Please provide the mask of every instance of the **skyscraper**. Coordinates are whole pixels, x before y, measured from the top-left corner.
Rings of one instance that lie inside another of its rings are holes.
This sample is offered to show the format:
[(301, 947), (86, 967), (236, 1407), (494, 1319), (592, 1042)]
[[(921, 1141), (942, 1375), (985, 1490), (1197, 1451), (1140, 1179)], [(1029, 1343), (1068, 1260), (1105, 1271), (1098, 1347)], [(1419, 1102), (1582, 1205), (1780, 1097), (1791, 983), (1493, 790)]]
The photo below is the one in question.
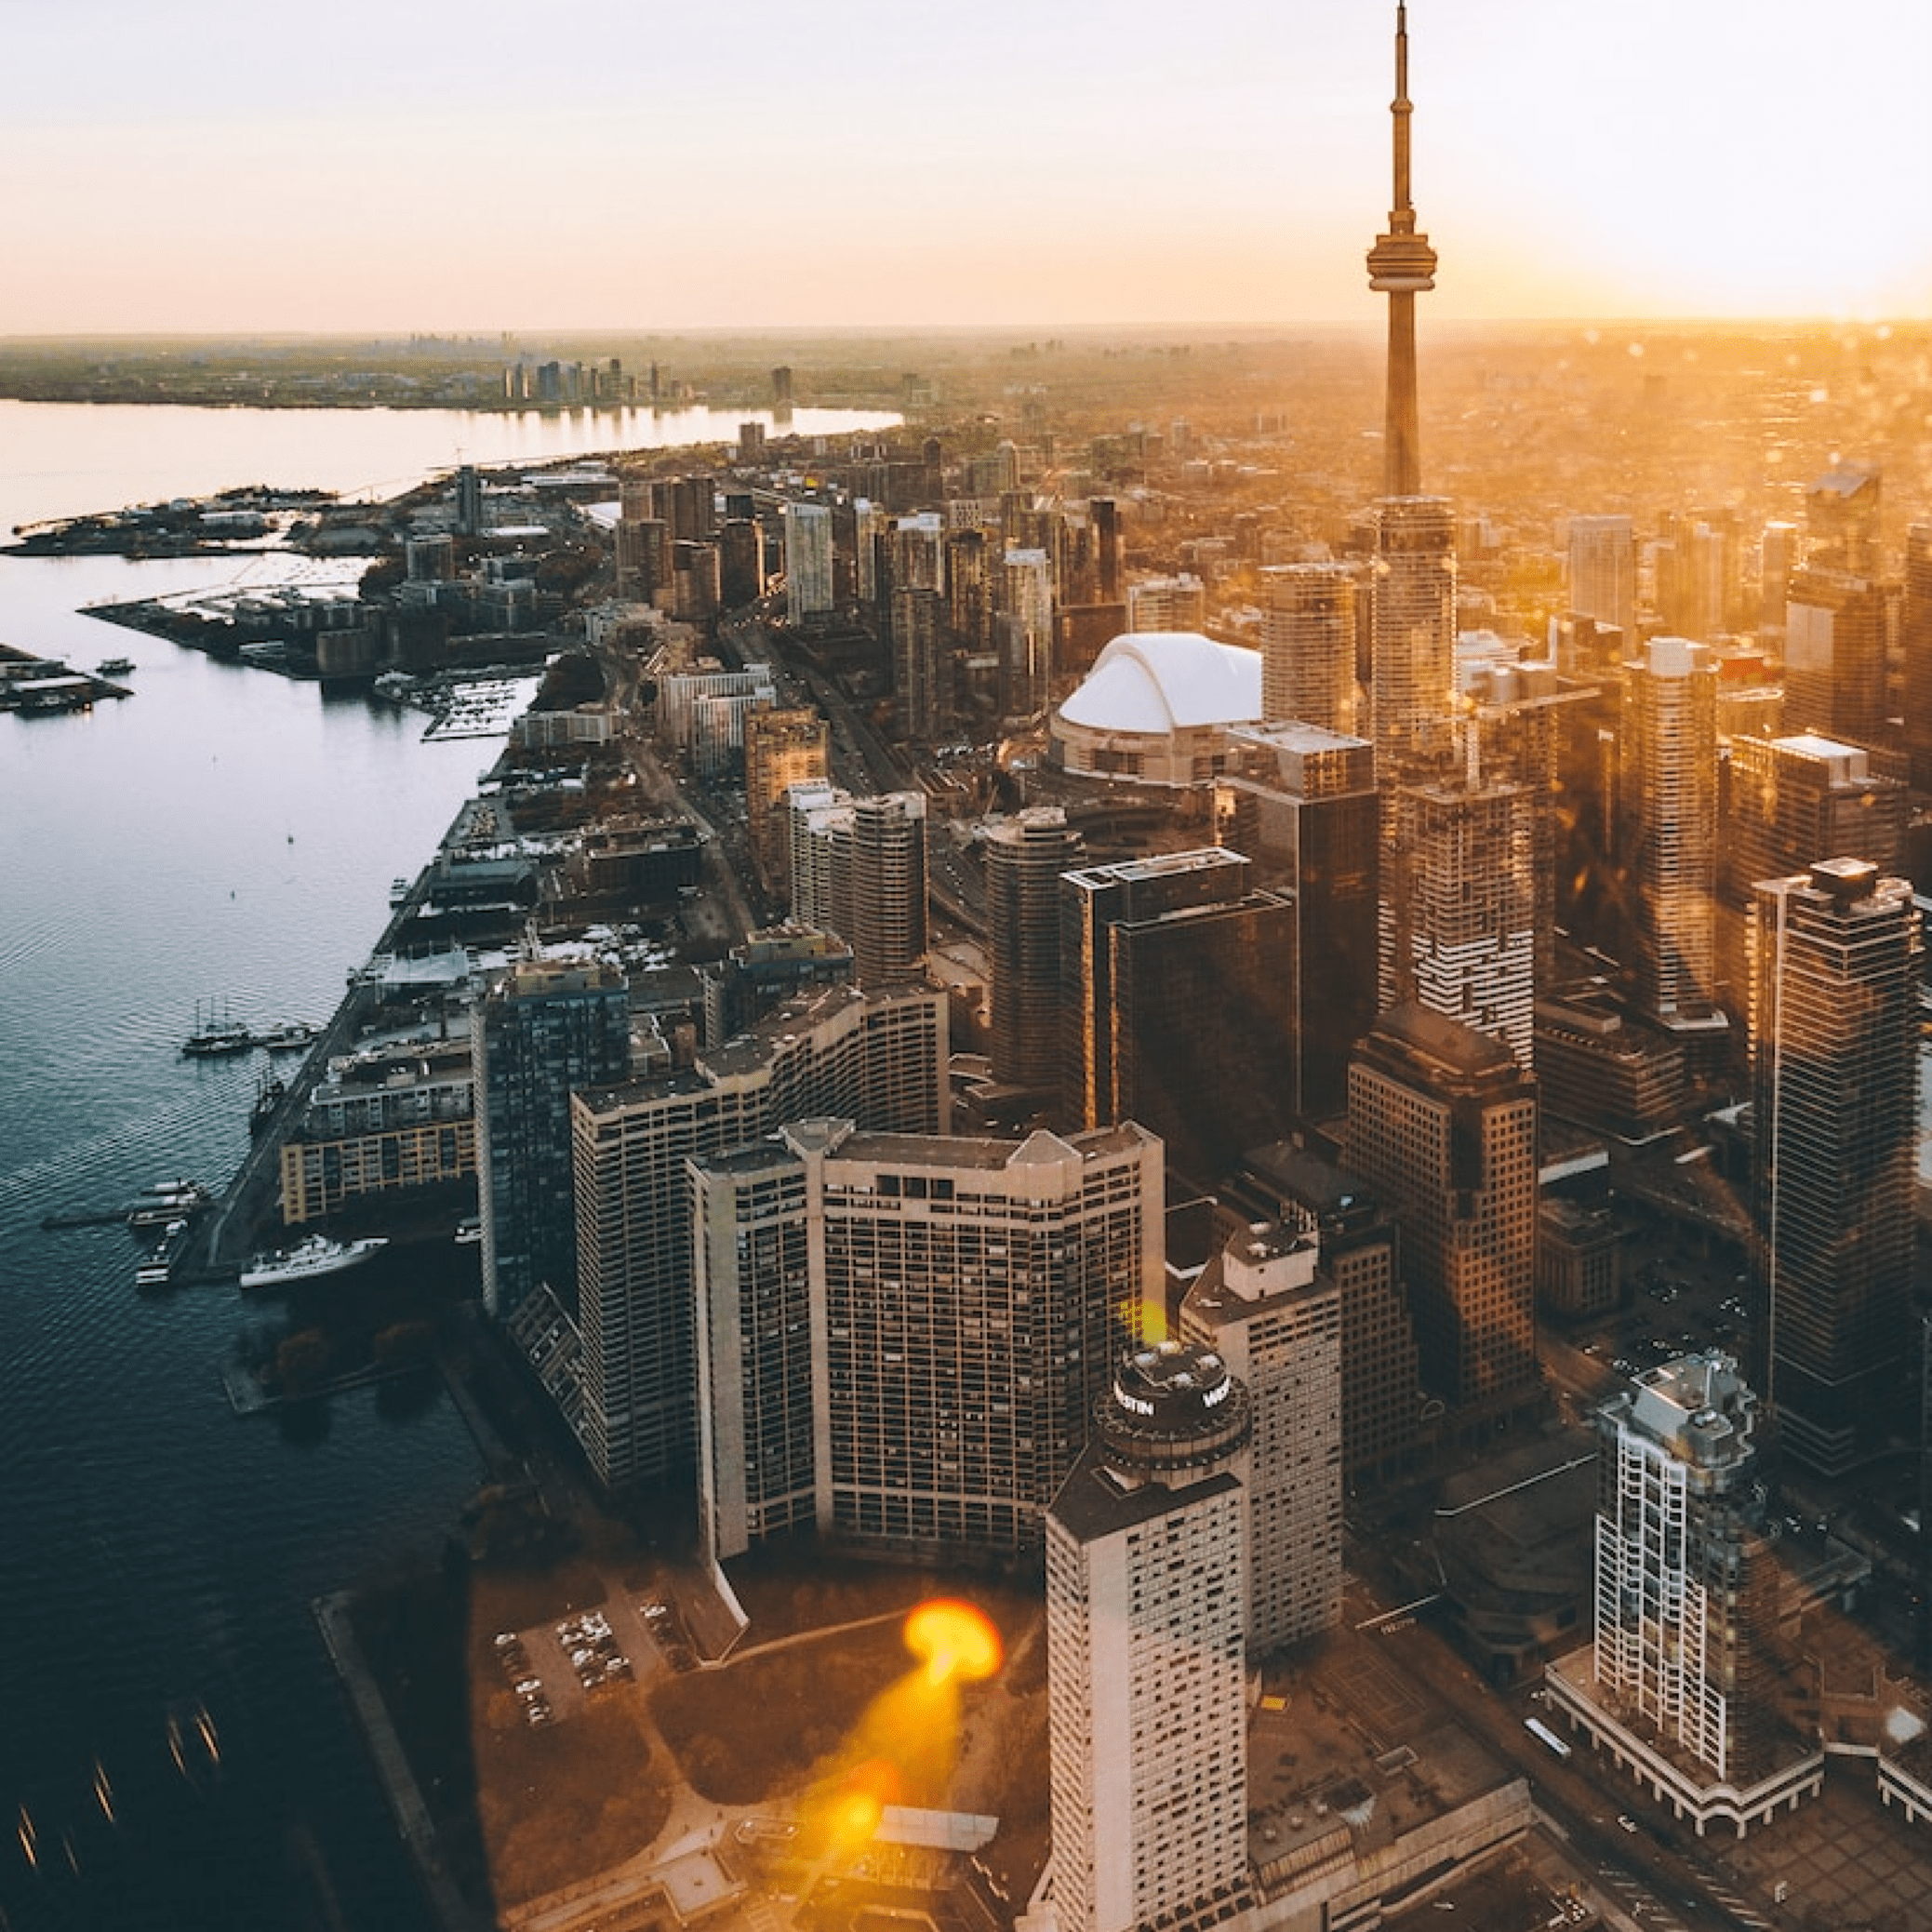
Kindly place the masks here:
[(1207, 1179), (1230, 1166), (1245, 1148), (1282, 1138), (1290, 1124), (1289, 1101), (1295, 1086), (1294, 906), (1285, 896), (1248, 887), (1249, 861), (1221, 848), (1206, 848), (1066, 873), (1060, 880), (1063, 1105), (1069, 1119), (1087, 1126), (1136, 1119), (1167, 1142), (1173, 1166), (1195, 1179)]
[(1172, 1343), (1136, 1352), (1118, 1365), (1093, 1437), (1052, 1504), (1046, 1537), (1053, 1903), (1065, 1932), (1131, 1932), (1246, 1904), (1246, 1508), (1234, 1465), (1251, 1430), (1248, 1394), (1214, 1353)]
[(1465, 770), (1398, 784), (1383, 798), (1382, 926), (1387, 950), (1383, 993), (1388, 1004), (1412, 1002), (1502, 1042), (1526, 1073), (1533, 1068), (1537, 939), (1536, 794), (1528, 786), (1481, 773), (1472, 755)]
[(1765, 1543), (1757, 1396), (1724, 1353), (1686, 1355), (1645, 1371), (1600, 1411), (1593, 1644), (1553, 1663), (1546, 1674), (1551, 1710), (1574, 1721), (1702, 1834), (1710, 1823), (1726, 1824), (1739, 1835), (1820, 1789), (1824, 1762), (1815, 1718), (1803, 1737), (1780, 1718), (1779, 1625), (1784, 1582)]
[(1904, 785), (1872, 772), (1866, 750), (1818, 735), (1800, 734), (1770, 739), (1734, 736), (1729, 746), (1727, 779), (1723, 792), (1718, 877), (1720, 966), (1732, 1019), (1755, 1049), (1755, 887), (1759, 881), (1796, 874), (1820, 857), (1849, 856), (1871, 860), (1881, 876), (1901, 872), (1908, 802)]
[(1010, 545), (1004, 553), (999, 608), (1006, 625), (1006, 708), (1017, 715), (1038, 710), (1049, 701), (1054, 606), (1051, 560), (1045, 547)]
[(1296, 1035), (1299, 1044), (1290, 1106), (1296, 1115), (1319, 1121), (1339, 1114), (1345, 1105), (1347, 1059), (1376, 1015), (1380, 811), (1370, 744), (1310, 725), (1281, 724), (1229, 733), (1229, 773), (1218, 788), (1224, 843), (1252, 860), (1263, 885), (1285, 887), (1291, 899), (1297, 933), (1291, 959), (1282, 968), (1292, 975)]
[(872, 994), (836, 987), (780, 1008), (742, 1036), (704, 1050), (690, 1070), (578, 1092), (571, 1104), (579, 1246), (578, 1360), (581, 1407), (573, 1419), (594, 1473), (608, 1486), (656, 1480), (690, 1468), (696, 1446), (692, 1206), (686, 1158), (755, 1142), (784, 1123), (824, 1114), (850, 1118), (879, 1131), (932, 1133), (946, 1127), (946, 1016), (942, 995), (922, 988)]
[(936, 588), (894, 586), (889, 609), (894, 688), (900, 736), (913, 742), (928, 745), (941, 736), (951, 714), (949, 664), (944, 651), (945, 606), (941, 592)]
[(1446, 747), (1446, 722), (1456, 702), (1455, 643), (1457, 567), (1452, 508), (1447, 499), (1412, 495), (1378, 500), (1372, 510), (1375, 543), (1370, 695), (1379, 778), (1392, 784), (1417, 756)]
[(1805, 875), (1762, 882), (1757, 888), (1758, 1033), (1754, 1077), (1755, 1187), (1765, 1371), (1760, 1379), (1790, 1452), (1824, 1473), (1839, 1474), (1883, 1447), (1887, 1427), (1899, 1420), (1901, 1374), (1912, 1354), (1912, 1192), (1916, 1140), (1921, 924), (1910, 886), (1858, 858), (1819, 859)]
[(1788, 585), (1784, 652), (1785, 719), (1791, 728), (1843, 739), (1869, 748), (1887, 741), (1886, 665), (1887, 617), (1884, 589), (1864, 577), (1809, 562), (1792, 572)]
[(1632, 519), (1626, 515), (1579, 515), (1568, 520), (1568, 613), (1631, 634), (1636, 603), (1636, 568)]
[(1533, 1397), (1539, 1385), (1534, 1300), (1538, 1179), (1537, 1104), (1535, 1087), (1502, 1044), (1412, 1003), (1385, 1011), (1366, 1036), (1352, 1066), (1344, 1159), (1398, 1216), (1404, 1233), (1403, 1255), (1423, 1384), (1456, 1410), (1500, 1416)]
[(1269, 722), (1299, 721), (1342, 735), (1355, 730), (1356, 581), (1354, 571), (1339, 563), (1273, 566), (1261, 572), (1265, 597), (1261, 642), (1263, 718)]
[(1867, 579), (1877, 570), (1883, 473), (1867, 463), (1840, 462), (1806, 487), (1805, 501), (1809, 557), (1814, 562)]
[(1216, 1353), (1249, 1392), (1253, 1421), (1250, 1441), (1236, 1464), (1246, 1503), (1249, 1591), (1246, 1642), (1254, 1656), (1319, 1633), (1339, 1619), (1342, 1595), (1342, 1297), (1336, 1281), (1321, 1272), (1318, 1235), (1276, 1225), (1242, 1230), (1211, 1259), (1187, 1294), (1180, 1312), (1181, 1339)]
[(811, 707), (764, 707), (749, 710), (744, 718), (745, 792), (747, 830), (754, 861), (766, 884), (789, 888), (789, 824), (785, 796), (790, 786), (827, 778), (830, 759), (830, 726), (823, 715)]
[(1078, 868), (1085, 851), (1082, 835), (1068, 825), (1063, 807), (1043, 806), (1027, 808), (1010, 818), (985, 819), (978, 830), (984, 854), (992, 1060), (996, 1081), (1028, 1086), (1057, 1088), (1060, 1046), (1060, 873)]
[(547, 1284), (566, 1310), (575, 1304), (576, 1230), (571, 1187), (570, 1097), (579, 1087), (621, 1079), (629, 1071), (631, 1031), (626, 981), (613, 967), (527, 960), (514, 965), (481, 997), (473, 1020), (472, 1046), (485, 1307), (505, 1322), (538, 1286)]
[(1392, 104), (1393, 155), (1392, 206), (1387, 228), (1367, 256), (1370, 289), (1389, 296), (1383, 496), (1391, 499), (1415, 497), (1420, 488), (1416, 367), (1415, 296), (1432, 288), (1437, 258), (1425, 234), (1418, 231), (1410, 187), (1410, 120), (1414, 110), (1407, 97), (1407, 41), (1405, 5), (1397, 4), (1395, 43), (1395, 98)]
[(1254, 1172), (1274, 1193), (1282, 1217), (1313, 1234), (1320, 1244), (1320, 1272), (1334, 1285), (1341, 1309), (1341, 1447), (1343, 1471), (1351, 1481), (1391, 1477), (1410, 1464), (1416, 1452), (1422, 1403), (1415, 1333), (1399, 1259), (1399, 1232), (1393, 1218), (1363, 1179), (1299, 1149), (1286, 1146), (1270, 1149)]
[(825, 615), (834, 608), (833, 513), (829, 504), (793, 501), (784, 507), (784, 558), (789, 619), (795, 624), (814, 616)]
[(1716, 902), (1717, 668), (1708, 648), (1679, 638), (1656, 638), (1626, 670), (1626, 748), (1619, 801), (1619, 850), (1634, 892), (1636, 997), (1646, 1013), (1665, 1025), (1708, 1020), (1716, 996)]
[(1905, 736), (1911, 762), (1911, 782), (1919, 790), (1932, 790), (1932, 522), (1913, 524), (1907, 532), (1900, 627), (1900, 639), (1904, 661)]
[(789, 1125), (758, 1147), (695, 1158), (701, 1481), (713, 1553), (726, 1558), (784, 1528), (812, 1525), (841, 1540), (911, 1553), (958, 1555), (1038, 1552), (1045, 1511), (1085, 1444), (1113, 1364), (1163, 1293), (1162, 1148), (1133, 1125), (1063, 1138), (1038, 1131), (1024, 1141), (855, 1133), (848, 1120)]
[(805, 785), (792, 788), (790, 847), (792, 916), (838, 933), (852, 947), (855, 976), (861, 985), (882, 987), (917, 977), (928, 942), (925, 794), (914, 791), (856, 798), (833, 787)]

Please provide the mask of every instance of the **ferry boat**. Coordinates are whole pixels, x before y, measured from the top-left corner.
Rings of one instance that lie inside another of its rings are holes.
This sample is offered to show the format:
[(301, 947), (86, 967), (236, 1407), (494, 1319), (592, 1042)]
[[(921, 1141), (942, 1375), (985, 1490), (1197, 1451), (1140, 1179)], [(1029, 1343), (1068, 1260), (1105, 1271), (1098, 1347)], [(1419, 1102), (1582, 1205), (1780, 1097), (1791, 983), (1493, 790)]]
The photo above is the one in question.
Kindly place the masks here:
[(407, 877), (398, 876), (392, 881), (389, 892), (389, 902), (393, 907), (399, 907), (406, 901), (411, 889), (412, 883)]
[(311, 1234), (291, 1248), (252, 1256), (240, 1271), (239, 1285), (243, 1289), (285, 1286), (335, 1273), (363, 1263), (387, 1245), (387, 1237), (372, 1236), (351, 1242), (338, 1242), (319, 1234)]
[(168, 1222), (159, 1245), (135, 1270), (136, 1289), (150, 1289), (165, 1287), (170, 1285), (173, 1266), (186, 1247), (190, 1224), (186, 1218), (178, 1218)]
[(299, 1050), (310, 1045), (314, 1037), (314, 1028), (305, 1022), (284, 1022), (255, 1037), (253, 1044), (273, 1052)]

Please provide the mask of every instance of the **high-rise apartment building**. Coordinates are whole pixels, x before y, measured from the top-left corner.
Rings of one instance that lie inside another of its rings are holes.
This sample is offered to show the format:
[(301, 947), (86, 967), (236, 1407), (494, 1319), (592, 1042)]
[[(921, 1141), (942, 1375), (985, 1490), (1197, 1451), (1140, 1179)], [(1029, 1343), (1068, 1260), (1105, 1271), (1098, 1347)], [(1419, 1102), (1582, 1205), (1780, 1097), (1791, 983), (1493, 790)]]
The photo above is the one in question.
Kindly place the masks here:
[(827, 779), (830, 763), (830, 726), (823, 715), (811, 707), (762, 707), (748, 712), (743, 719), (747, 829), (754, 861), (766, 883), (789, 887), (789, 823), (786, 794), (791, 786)]
[(1645, 1012), (1664, 1025), (1708, 1022), (1716, 999), (1717, 666), (1709, 648), (1680, 638), (1659, 637), (1625, 671), (1625, 745), (1619, 793), (1619, 855), (1632, 883), (1636, 998)]
[(1381, 1015), (1352, 1064), (1344, 1160), (1397, 1215), (1422, 1383), (1456, 1411), (1503, 1414), (1532, 1397), (1539, 1385), (1534, 1301), (1538, 1185), (1537, 1102), (1534, 1086), (1502, 1043), (1419, 1006), (1405, 1003)]
[(829, 785), (800, 785), (789, 791), (791, 902), (793, 918), (839, 933), (852, 948), (855, 976), (861, 985), (882, 987), (918, 977), (928, 942), (925, 795), (917, 791), (857, 798)]
[(1858, 858), (1820, 859), (1805, 873), (1757, 886), (1758, 1023), (1753, 1100), (1755, 1215), (1760, 1265), (1762, 1384), (1789, 1453), (1825, 1473), (1841, 1473), (1884, 1446), (1887, 1426), (1899, 1420), (1901, 1375), (1912, 1354), (1912, 1193), (1916, 1143), (1921, 922), (1910, 886)]
[(571, 1105), (578, 1221), (580, 1433), (593, 1472), (608, 1486), (657, 1480), (689, 1467), (696, 1446), (692, 1207), (686, 1158), (756, 1142), (788, 1122), (818, 1116), (849, 1118), (876, 1132), (934, 1133), (947, 1126), (947, 1019), (942, 995), (924, 989), (871, 993), (837, 987), (778, 1009), (748, 1033), (702, 1052), (688, 1071), (578, 1092)]
[(1905, 786), (1872, 772), (1869, 753), (1860, 747), (1807, 733), (1769, 739), (1735, 736), (1730, 742), (1721, 808), (1718, 878), (1720, 969), (1731, 1019), (1755, 1048), (1755, 886), (1759, 881), (1799, 873), (1820, 857), (1848, 856), (1869, 859), (1883, 877), (1902, 872), (1908, 800)]
[(1060, 991), (1060, 873), (1079, 867), (1085, 851), (1082, 834), (1068, 825), (1063, 807), (1040, 805), (1009, 817), (984, 820), (978, 830), (985, 866), (991, 1054), (995, 1080), (1016, 1086), (1058, 1088), (1061, 1034)]
[(490, 1314), (506, 1322), (537, 1287), (547, 1284), (566, 1309), (573, 1304), (576, 1286), (576, 1222), (571, 1200), (570, 1095), (583, 1086), (621, 1079), (629, 1072), (631, 1028), (626, 981), (614, 967), (526, 960), (514, 965), (482, 995), (473, 1018), (472, 1043), (484, 1302)]
[(794, 624), (834, 609), (833, 508), (822, 503), (794, 502), (786, 504), (783, 514), (784, 552), (788, 616)]
[(1612, 627), (1632, 638), (1636, 605), (1636, 557), (1632, 520), (1628, 515), (1572, 516), (1567, 528), (1568, 610), (1572, 616), (1590, 619), (1595, 625)]
[(1063, 1105), (1068, 1118), (1086, 1127), (1136, 1119), (1166, 1140), (1173, 1166), (1194, 1179), (1208, 1179), (1231, 1166), (1245, 1148), (1282, 1138), (1290, 1124), (1289, 1099), (1295, 1088), (1294, 905), (1283, 895), (1249, 887), (1249, 862), (1231, 850), (1206, 848), (1066, 873), (1060, 880)]
[(854, 1132), (848, 1121), (808, 1121), (754, 1148), (694, 1158), (702, 1499), (713, 1554), (726, 1558), (783, 1529), (811, 1525), (844, 1542), (939, 1557), (1038, 1551), (1044, 1512), (1086, 1442), (1114, 1361), (1140, 1337), (1142, 1310), (1158, 1308), (1163, 1286), (1162, 1148), (1133, 1125), (1065, 1138), (1038, 1131), (1023, 1142)]
[(1229, 771), (1217, 789), (1224, 844), (1251, 860), (1261, 884), (1284, 888), (1293, 903), (1297, 939), (1283, 970), (1291, 973), (1299, 1053), (1289, 1105), (1297, 1116), (1319, 1120), (1338, 1115), (1345, 1106), (1347, 1060), (1377, 1012), (1377, 962), (1379, 871), (1379, 811), (1372, 747), (1365, 740), (1301, 723), (1233, 729), (1229, 736)]
[(889, 624), (899, 729), (902, 737), (915, 743), (930, 744), (942, 735), (951, 714), (943, 593), (938, 588), (895, 586), (890, 597)]
[(1241, 1230), (1206, 1265), (1189, 1291), (1180, 1310), (1180, 1339), (1215, 1352), (1249, 1392), (1253, 1420), (1249, 1443), (1235, 1465), (1246, 1502), (1248, 1591), (1246, 1643), (1253, 1656), (1315, 1635), (1338, 1622), (1342, 1607), (1342, 1293), (1334, 1279), (1321, 1272), (1318, 1235), (1276, 1225)]
[(1247, 1902), (1245, 1498), (1233, 1466), (1250, 1433), (1248, 1394), (1215, 1354), (1172, 1343), (1131, 1354), (1119, 1365), (1091, 1440), (1050, 1508), (1046, 1537), (1053, 1903), (1064, 1932), (1126, 1932), (1227, 1915)]
[(1261, 573), (1264, 604), (1261, 638), (1263, 718), (1270, 722), (1299, 721), (1341, 735), (1355, 730), (1357, 593), (1356, 573), (1339, 563), (1272, 566)]

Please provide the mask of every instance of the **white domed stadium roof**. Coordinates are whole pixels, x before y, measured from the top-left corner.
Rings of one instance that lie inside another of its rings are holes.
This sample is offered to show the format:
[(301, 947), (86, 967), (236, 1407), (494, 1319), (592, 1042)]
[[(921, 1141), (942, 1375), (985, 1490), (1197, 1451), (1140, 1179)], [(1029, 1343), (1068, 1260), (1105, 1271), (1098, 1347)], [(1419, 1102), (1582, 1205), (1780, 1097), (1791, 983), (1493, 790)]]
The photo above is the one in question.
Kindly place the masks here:
[(1195, 632), (1123, 633), (1108, 643), (1086, 677), (1059, 709), (1065, 722), (1095, 731), (1165, 736), (1178, 729), (1259, 721), (1261, 714), (1261, 663), (1258, 651), (1218, 642)]

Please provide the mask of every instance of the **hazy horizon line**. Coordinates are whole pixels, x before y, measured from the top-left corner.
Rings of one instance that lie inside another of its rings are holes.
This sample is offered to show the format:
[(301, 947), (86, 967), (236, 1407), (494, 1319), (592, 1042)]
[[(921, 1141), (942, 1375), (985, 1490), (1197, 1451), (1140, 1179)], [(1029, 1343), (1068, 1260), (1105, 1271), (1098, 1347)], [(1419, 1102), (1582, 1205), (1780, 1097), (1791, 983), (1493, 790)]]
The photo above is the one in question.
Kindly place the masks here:
[[(280, 327), (26, 330), (0, 334), (0, 348), (89, 343), (254, 342), (513, 342), (522, 338), (551, 340), (758, 339), (948, 340), (1098, 338), (1112, 335), (1203, 334), (1265, 339), (1294, 331), (1380, 337), (1385, 320), (1375, 314), (1353, 319), (1316, 317), (1259, 322), (1212, 319), (1099, 322), (1014, 321), (983, 323), (816, 324), (567, 325), (455, 328), (356, 327), (316, 329)], [(1577, 313), (1565, 315), (1439, 316), (1429, 319), (1422, 335), (1509, 329), (1845, 329), (1932, 331), (1932, 315)]]

